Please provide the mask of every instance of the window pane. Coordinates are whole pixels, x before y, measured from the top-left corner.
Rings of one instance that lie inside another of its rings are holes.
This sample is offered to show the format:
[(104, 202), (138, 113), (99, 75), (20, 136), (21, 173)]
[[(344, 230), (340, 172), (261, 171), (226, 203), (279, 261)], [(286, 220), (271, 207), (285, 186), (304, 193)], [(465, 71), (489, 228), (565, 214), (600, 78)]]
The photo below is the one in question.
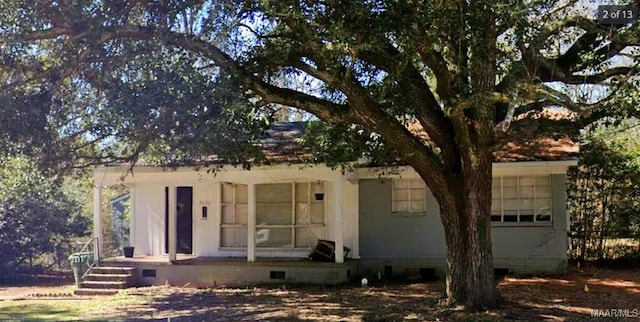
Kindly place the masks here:
[(505, 215), (503, 216), (504, 222), (517, 222), (518, 220), (518, 216), (516, 215)]
[(409, 187), (409, 181), (405, 179), (394, 179), (392, 180), (393, 184), (393, 189), (408, 189)]
[(393, 193), (393, 200), (396, 201), (405, 201), (409, 200), (409, 191), (408, 189), (404, 189), (402, 190), (394, 190)]
[(292, 243), (291, 228), (256, 228), (256, 247), (291, 247)]
[(505, 187), (502, 192), (503, 194), (503, 198), (518, 198), (517, 187)]
[(424, 181), (421, 179), (411, 179), (410, 182), (410, 187), (413, 188), (424, 188), (425, 186)]
[(534, 178), (532, 177), (519, 177), (519, 186), (522, 187), (533, 187), (534, 182)]
[(501, 194), (501, 188), (498, 186), (493, 186), (492, 189), (492, 197), (496, 198), (500, 198)]
[(305, 182), (306, 183), (296, 183), (296, 202), (299, 203), (307, 203), (309, 198), (309, 190), (308, 188), (309, 184)]
[(279, 225), (287, 225), (292, 224), (291, 211), (291, 204), (283, 203), (274, 204), (262, 203), (258, 203), (256, 206), (256, 224)]
[(542, 199), (540, 200), (536, 200), (536, 221), (541, 221), (546, 222), (551, 221), (551, 213), (552, 215), (550, 204), (550, 200), (548, 199)]
[(233, 209), (233, 205), (222, 205), (222, 209), (221, 210), (222, 214), (222, 218), (221, 220), (222, 224), (234, 224), (235, 222), (235, 217)]
[(289, 183), (285, 183), (283, 184), (264, 184), (256, 185), (256, 202), (261, 203), (269, 203), (292, 202), (292, 185)]
[(535, 203), (535, 207), (534, 207), (537, 213), (551, 214), (551, 207), (550, 199), (546, 198), (542, 198), (540, 199), (536, 199)]
[(551, 215), (549, 214), (537, 214), (535, 220), (538, 222), (547, 222), (551, 221)]
[(302, 203), (298, 203), (296, 211), (296, 224), (324, 224), (324, 205), (321, 203), (314, 203), (310, 204)]
[(503, 207), (505, 212), (510, 211), (517, 211), (519, 208), (519, 204), (518, 199), (503, 199)]
[(501, 222), (501, 220), (502, 216), (500, 215), (491, 215), (491, 221), (494, 222)]
[(534, 212), (534, 210), (532, 209), (522, 209), (519, 211), (520, 215), (529, 215), (533, 216)]
[(237, 185), (236, 186), (236, 203), (240, 203), (244, 204), (248, 203), (248, 189), (247, 185), (239, 184)]
[(503, 187), (516, 187), (517, 185), (517, 177), (503, 177), (502, 179), (503, 183)]
[(409, 211), (412, 212), (423, 212), (425, 211), (425, 207), (423, 199), (418, 201), (411, 201)]
[(532, 187), (520, 187), (519, 192), (519, 197), (522, 198), (533, 198), (534, 192), (534, 188)]
[(549, 186), (536, 186), (535, 191), (535, 197), (538, 198), (549, 198), (551, 195), (551, 187)]
[(534, 220), (534, 216), (532, 215), (520, 215), (520, 222), (533, 222)]
[(234, 189), (232, 184), (223, 183), (222, 185), (221, 183), (222, 197), (222, 203), (233, 203), (234, 199), (233, 198), (233, 191)]
[(410, 192), (410, 196), (412, 201), (418, 201), (425, 200), (425, 190), (423, 189), (411, 189)]
[(493, 198), (492, 201), (491, 207), (492, 213), (499, 213), (501, 210), (501, 200), (498, 198)]
[(408, 212), (409, 210), (409, 202), (407, 201), (395, 201), (393, 207), (394, 205), (393, 210), (395, 212)]
[(298, 224), (303, 223), (308, 223), (310, 220), (310, 211), (311, 213), (310, 205), (307, 203), (297, 203), (296, 206), (296, 218), (295, 222)]
[(531, 212), (532, 213), (534, 208), (533, 203), (533, 199), (520, 199), (519, 202), (519, 209), (522, 211), (527, 210)]
[(247, 247), (247, 230), (245, 226), (245, 228), (225, 227), (221, 227), (221, 247)]
[(311, 223), (314, 224), (324, 224), (324, 204), (322, 203), (314, 203), (312, 204), (311, 205)]
[(236, 205), (236, 224), (246, 225), (247, 223), (248, 210), (248, 206), (245, 204), (239, 204), (241, 205)]
[(314, 247), (317, 243), (318, 239), (324, 238), (324, 227), (297, 227), (296, 230), (296, 247)]
[(505, 209), (504, 212), (503, 216), (510, 215), (517, 215), (518, 213), (518, 211), (516, 210), (509, 210)]

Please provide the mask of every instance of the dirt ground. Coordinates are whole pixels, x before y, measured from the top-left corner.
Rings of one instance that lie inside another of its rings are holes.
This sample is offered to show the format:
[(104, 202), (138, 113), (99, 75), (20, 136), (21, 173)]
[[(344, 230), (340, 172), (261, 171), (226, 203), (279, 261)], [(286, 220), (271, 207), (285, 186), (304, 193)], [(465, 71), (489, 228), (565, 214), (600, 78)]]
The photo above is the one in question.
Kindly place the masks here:
[[(175, 321), (298, 321), (302, 320), (325, 321), (400, 321), (404, 320), (425, 321), (482, 321), (505, 320), (590, 321), (595, 319), (591, 316), (594, 309), (605, 320), (612, 320), (611, 315), (640, 316), (640, 270), (572, 269), (568, 274), (549, 277), (505, 277), (498, 286), (504, 300), (496, 310), (471, 313), (440, 305), (444, 287), (443, 281), (425, 283), (407, 282), (371, 281), (367, 288), (356, 284), (337, 286), (286, 285), (239, 288), (198, 289), (186, 287), (159, 286), (129, 289), (118, 295), (131, 300), (110, 306), (108, 298), (102, 299), (100, 311), (84, 311), (78, 319), (170, 320)], [(68, 279), (43, 280), (38, 286), (18, 285), (0, 288), (0, 306), (3, 301), (27, 302), (59, 297), (71, 301), (87, 300), (68, 295), (72, 288)]]

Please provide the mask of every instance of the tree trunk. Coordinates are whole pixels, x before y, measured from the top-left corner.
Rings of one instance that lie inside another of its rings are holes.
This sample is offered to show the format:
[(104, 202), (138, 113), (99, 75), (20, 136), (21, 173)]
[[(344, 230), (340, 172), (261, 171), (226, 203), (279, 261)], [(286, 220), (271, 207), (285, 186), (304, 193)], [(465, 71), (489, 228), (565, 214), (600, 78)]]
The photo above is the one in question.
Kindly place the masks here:
[(485, 156), (474, 168), (464, 170), (462, 175), (452, 178), (446, 190), (435, 189), (441, 192), (433, 192), (440, 205), (441, 216), (445, 231), (447, 264), (446, 291), (448, 305), (461, 305), (473, 309), (482, 309), (494, 307), (497, 303), (499, 297), (494, 276), (491, 237), (491, 193), (492, 165), (490, 156)]

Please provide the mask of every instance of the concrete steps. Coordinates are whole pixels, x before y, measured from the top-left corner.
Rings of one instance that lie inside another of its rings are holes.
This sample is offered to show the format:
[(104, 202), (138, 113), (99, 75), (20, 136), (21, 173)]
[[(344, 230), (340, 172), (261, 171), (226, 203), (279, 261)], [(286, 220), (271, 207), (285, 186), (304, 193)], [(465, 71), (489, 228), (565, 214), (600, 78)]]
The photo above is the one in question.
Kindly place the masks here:
[(76, 295), (92, 296), (97, 295), (112, 295), (117, 294), (119, 290), (133, 286), (135, 282), (135, 278), (136, 268), (130, 267), (100, 266), (101, 267), (92, 267), (81, 283), (81, 287), (73, 292)]

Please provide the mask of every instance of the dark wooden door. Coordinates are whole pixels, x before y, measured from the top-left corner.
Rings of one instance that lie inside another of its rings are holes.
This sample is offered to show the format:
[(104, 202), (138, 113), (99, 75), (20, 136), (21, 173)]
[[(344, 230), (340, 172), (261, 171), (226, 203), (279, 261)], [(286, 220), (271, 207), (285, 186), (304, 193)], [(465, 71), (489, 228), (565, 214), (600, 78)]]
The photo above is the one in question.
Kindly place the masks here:
[[(177, 253), (192, 254), (193, 252), (193, 187), (177, 187), (176, 194), (176, 219)], [(166, 186), (165, 191), (165, 252), (169, 252), (168, 248), (169, 231), (168, 227), (169, 217), (168, 204), (169, 206), (169, 188)]]

